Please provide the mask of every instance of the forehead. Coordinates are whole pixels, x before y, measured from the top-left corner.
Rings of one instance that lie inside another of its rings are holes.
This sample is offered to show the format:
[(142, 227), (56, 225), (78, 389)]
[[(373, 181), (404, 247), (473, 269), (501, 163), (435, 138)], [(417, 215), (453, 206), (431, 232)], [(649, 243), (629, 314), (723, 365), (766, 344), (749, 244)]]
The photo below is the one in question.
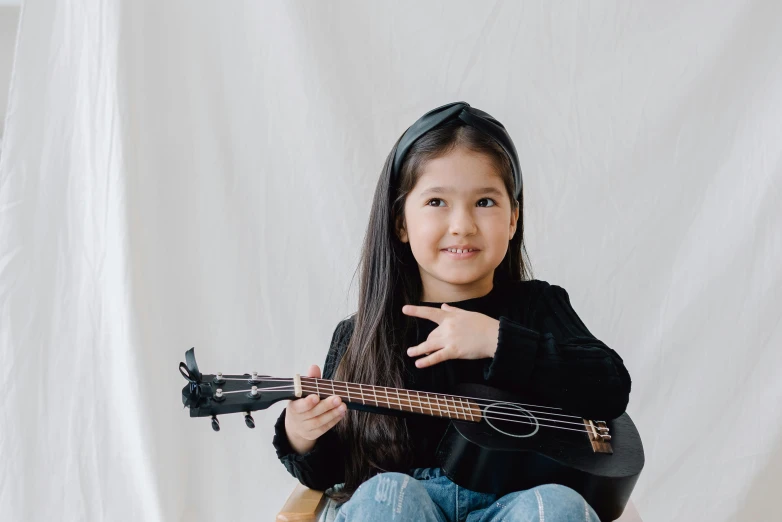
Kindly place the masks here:
[[(494, 163), (487, 155), (462, 148), (457, 148), (445, 155), (430, 160), (423, 165), (421, 174), (413, 190), (418, 193), (427, 192), (462, 192), (469, 193), (490, 187), (492, 187), (504, 193), (504, 184)], [(432, 191), (433, 187), (439, 189)]]

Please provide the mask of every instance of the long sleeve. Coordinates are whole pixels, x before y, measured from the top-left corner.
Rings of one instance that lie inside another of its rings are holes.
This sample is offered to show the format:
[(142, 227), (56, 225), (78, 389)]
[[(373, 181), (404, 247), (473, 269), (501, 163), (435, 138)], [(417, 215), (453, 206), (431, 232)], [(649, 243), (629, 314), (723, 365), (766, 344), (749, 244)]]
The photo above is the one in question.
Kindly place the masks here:
[(494, 357), (484, 366), (484, 376), (489, 385), (513, 391), (533, 390), (540, 397), (574, 414), (588, 418), (606, 420), (616, 418), (624, 412), (628, 403), (631, 386), (631, 379), (621, 357), (613, 350), (592, 335), (571, 306), (568, 294), (562, 287), (546, 284), (531, 312), (531, 329), (505, 316), (500, 317), (498, 344)]
[[(345, 446), (333, 428), (318, 438), (312, 450), (304, 454), (299, 455), (291, 446), (285, 428), (285, 422), (286, 410), (283, 410), (275, 425), (275, 432), (273, 443), (278, 457), (290, 474), (299, 480), (299, 482), (312, 489), (323, 491), (336, 484), (344, 482)], [(352, 331), (352, 322), (349, 318), (340, 322), (335, 329), (328, 354), (325, 362), (322, 378), (327, 379), (332, 379), (339, 361), (346, 347)]]

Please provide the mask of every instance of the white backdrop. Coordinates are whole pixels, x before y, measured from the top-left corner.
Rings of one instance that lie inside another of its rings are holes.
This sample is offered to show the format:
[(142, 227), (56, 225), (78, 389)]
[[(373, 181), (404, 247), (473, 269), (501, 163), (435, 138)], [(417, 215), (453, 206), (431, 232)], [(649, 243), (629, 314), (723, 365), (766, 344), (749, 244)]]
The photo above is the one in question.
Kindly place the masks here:
[(628, 411), (641, 431), (648, 461), (632, 497), (645, 521), (770, 520), (782, 480), (782, 369), (780, 195), (782, 172), (782, 3), (769, 1), (629, 2), (346, 2), (26, 1), (23, 6), (0, 165), (0, 508), (4, 521), (95, 520), (122, 521), (271, 520), (296, 482), (276, 459), (271, 443), (273, 423), (284, 404), (256, 414), (257, 430), (245, 429), (241, 416), (224, 419), (220, 434), (182, 409), (177, 365), (194, 345), (202, 371), (251, 371), (286, 377), (323, 361), (335, 324), (355, 309), (358, 279), (351, 284), (378, 174), (395, 139), (425, 111), (461, 99), (499, 118), (516, 141), (525, 178), (527, 241), (536, 277), (565, 287), (588, 328), (623, 356), (634, 382)]

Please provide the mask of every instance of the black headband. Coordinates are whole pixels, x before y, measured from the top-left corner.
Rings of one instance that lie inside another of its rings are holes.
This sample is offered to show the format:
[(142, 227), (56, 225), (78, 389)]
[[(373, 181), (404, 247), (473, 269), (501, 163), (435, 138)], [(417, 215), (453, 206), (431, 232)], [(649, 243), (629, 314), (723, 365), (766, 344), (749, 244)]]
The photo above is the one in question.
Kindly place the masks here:
[(510, 159), (515, 181), (516, 189), (515, 199), (518, 199), (522, 189), (522, 175), (515, 146), (505, 128), (502, 124), (487, 113), (472, 107), (467, 102), (454, 102), (434, 109), (426, 113), (407, 129), (398, 144), (393, 163), (392, 181), (398, 179), (402, 164), (406, 155), (416, 140), (431, 130), (451, 120), (459, 119), (471, 126), (488, 134), (498, 142), (507, 154)]

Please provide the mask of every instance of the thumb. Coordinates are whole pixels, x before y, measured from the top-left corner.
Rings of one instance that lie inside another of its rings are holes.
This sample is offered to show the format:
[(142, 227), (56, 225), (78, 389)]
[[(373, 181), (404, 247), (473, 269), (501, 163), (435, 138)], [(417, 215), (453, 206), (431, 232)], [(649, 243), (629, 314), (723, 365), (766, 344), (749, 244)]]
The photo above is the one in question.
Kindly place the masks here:
[(308, 370), (306, 376), (309, 377), (319, 378), (321, 377), (321, 373), (320, 368), (316, 365), (311, 365)]

